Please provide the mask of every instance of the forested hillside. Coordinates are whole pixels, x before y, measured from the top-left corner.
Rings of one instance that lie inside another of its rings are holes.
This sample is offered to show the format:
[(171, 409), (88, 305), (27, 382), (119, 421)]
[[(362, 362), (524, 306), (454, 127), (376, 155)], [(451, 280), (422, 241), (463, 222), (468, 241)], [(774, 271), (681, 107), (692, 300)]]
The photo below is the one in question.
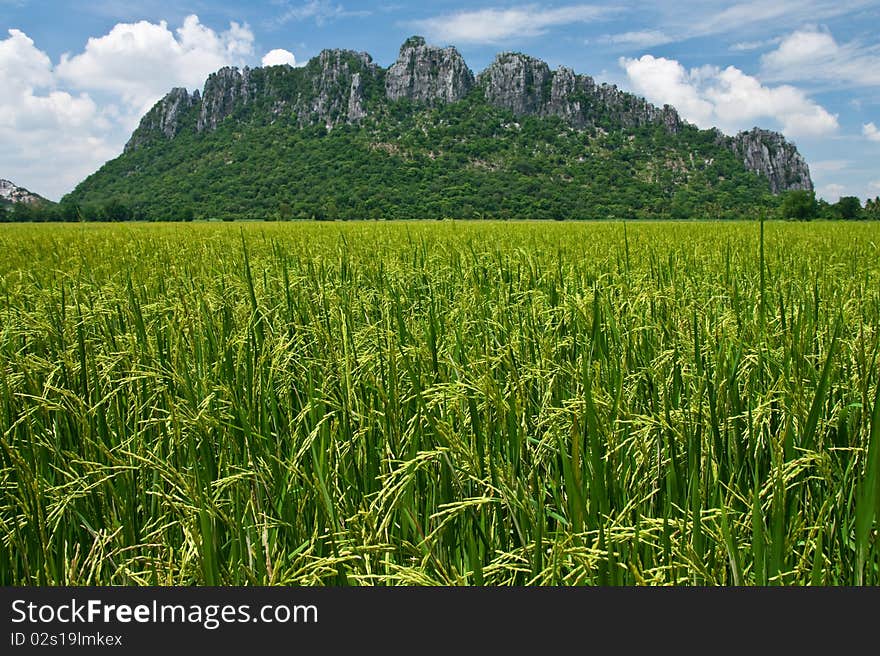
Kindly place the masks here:
[(780, 206), (778, 192), (813, 189), (808, 168), (796, 148), (780, 135), (757, 129), (730, 138), (716, 130), (701, 131), (681, 119), (673, 107), (657, 108), (642, 99), (562, 67), (552, 72), (544, 62), (519, 53), (503, 53), (484, 71), (475, 77), (454, 48), (435, 48), (415, 36), (402, 45), (398, 61), (387, 70), (376, 65), (368, 54), (328, 49), (301, 68), (222, 69), (208, 79), (203, 92), (174, 89), (145, 116), (122, 155), (85, 180), (63, 201), (62, 215), (109, 219), (311, 219), (494, 218), (576, 219), (633, 218), (735, 218), (775, 212)]

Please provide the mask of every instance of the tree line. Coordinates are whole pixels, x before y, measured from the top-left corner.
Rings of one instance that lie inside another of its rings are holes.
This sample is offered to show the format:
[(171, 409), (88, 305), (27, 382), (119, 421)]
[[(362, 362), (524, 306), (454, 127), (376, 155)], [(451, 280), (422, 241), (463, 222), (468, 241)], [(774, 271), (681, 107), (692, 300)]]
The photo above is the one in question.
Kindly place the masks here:
[(855, 220), (880, 220), (880, 197), (873, 199), (868, 199), (863, 208), (861, 201), (856, 196), (843, 196), (835, 203), (829, 203), (823, 199), (817, 199), (814, 191), (797, 190), (788, 192), (782, 196), (782, 201), (780, 209), (781, 218), (792, 220), (805, 221), (821, 219), (850, 221)]
[[(188, 222), (196, 218), (192, 205), (181, 204), (177, 209), (158, 212), (142, 205), (129, 205), (115, 198), (103, 203), (80, 204), (73, 201), (49, 204), (12, 203), (0, 210), (0, 222), (106, 222), (151, 221)], [(880, 197), (868, 199), (864, 205), (855, 196), (843, 196), (835, 204), (816, 198), (814, 191), (798, 191), (783, 192), (778, 208), (764, 212), (767, 218), (799, 221), (826, 220), (856, 221), (861, 220), (880, 220)], [(329, 198), (321, 207), (306, 209), (294, 202), (281, 202), (275, 212), (267, 212), (262, 218), (266, 220), (316, 220), (321, 221), (394, 218), (414, 218), (387, 216), (368, 211), (357, 217), (340, 209), (334, 198)], [(554, 216), (532, 216), (512, 217), (506, 214), (495, 215), (483, 213), (476, 215), (471, 212), (464, 216), (456, 216), (448, 211), (440, 215), (426, 218), (506, 219), (513, 218), (571, 218), (558, 213)], [(613, 207), (606, 209), (607, 215), (580, 218), (606, 219), (637, 218), (695, 218), (691, 217), (650, 216), (643, 213), (633, 217), (631, 208)], [(216, 216), (203, 216), (199, 219), (232, 221), (235, 217), (228, 214), (220, 214)], [(750, 212), (744, 211), (739, 218), (756, 218)]]

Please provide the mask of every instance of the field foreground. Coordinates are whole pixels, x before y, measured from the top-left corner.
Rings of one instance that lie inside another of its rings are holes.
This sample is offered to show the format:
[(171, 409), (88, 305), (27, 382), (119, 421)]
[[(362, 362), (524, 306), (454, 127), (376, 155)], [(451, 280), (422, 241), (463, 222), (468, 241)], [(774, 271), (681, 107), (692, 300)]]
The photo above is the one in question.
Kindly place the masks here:
[(6, 226), (0, 233), (0, 584), (535, 584), (880, 584), (880, 404), (877, 399), (880, 338), (880, 224), (766, 224), (763, 248), (758, 223), (363, 223)]

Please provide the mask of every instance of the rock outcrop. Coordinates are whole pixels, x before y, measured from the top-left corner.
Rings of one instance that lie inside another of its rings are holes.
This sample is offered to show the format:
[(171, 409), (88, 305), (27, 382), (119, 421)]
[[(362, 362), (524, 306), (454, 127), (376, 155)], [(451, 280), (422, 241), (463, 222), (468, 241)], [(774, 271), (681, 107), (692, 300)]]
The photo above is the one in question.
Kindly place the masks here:
[(478, 83), (482, 88), (488, 102), (494, 105), (508, 110), (518, 115), (540, 115), (551, 95), (552, 76), (547, 64), (535, 58), (518, 53), (504, 53), (497, 56), (493, 63), (478, 76)]
[(302, 87), (296, 97), (290, 99), (293, 111), (301, 123), (321, 123), (330, 128), (341, 123), (355, 123), (366, 116), (366, 90), (368, 81), (377, 81), (381, 74), (381, 70), (367, 53), (348, 50), (324, 50), (307, 65)]
[(152, 135), (158, 133), (169, 139), (174, 138), (181, 130), (184, 116), (191, 106), (200, 104), (200, 94), (197, 89), (191, 96), (185, 88), (174, 88), (147, 113), (142, 119), (139, 126), (126, 146), (124, 151), (134, 150), (148, 141)]
[(482, 88), (487, 100), (494, 105), (509, 110), (518, 115), (555, 116), (580, 129), (588, 127), (613, 125), (619, 127), (630, 128), (654, 124), (673, 132), (680, 130), (682, 122), (677, 112), (669, 105), (659, 108), (638, 97), (620, 90), (614, 85), (598, 84), (590, 76), (578, 75), (564, 66), (552, 72), (545, 62), (519, 53), (505, 53), (496, 57), (495, 61), (477, 77), (477, 84)]
[(385, 77), (386, 96), (391, 100), (406, 98), (421, 103), (456, 102), (465, 97), (474, 86), (474, 76), (455, 47), (441, 48), (427, 45), (423, 37), (411, 37), (401, 47), (397, 61), (388, 70)]
[(284, 66), (257, 68), (224, 67), (209, 76), (202, 92), (196, 91), (191, 95), (183, 88), (174, 89), (154, 106), (144, 117), (124, 149), (129, 152), (157, 139), (172, 139), (189, 124), (197, 134), (215, 130), (232, 115), (248, 116), (258, 108), (265, 108), (267, 116), (276, 119), (284, 115), (300, 124), (323, 124), (329, 128), (342, 123), (355, 123), (367, 116), (368, 94), (381, 86), (384, 71), (372, 61), (370, 55), (348, 50), (324, 50), (303, 68)]
[(235, 111), (236, 107), (246, 105), (251, 99), (251, 70), (247, 66), (241, 70), (235, 67), (225, 67), (208, 77), (204, 89), (196, 128), (198, 132), (216, 129), (220, 122)]
[(749, 131), (741, 132), (729, 140), (728, 146), (741, 158), (746, 169), (763, 175), (769, 180), (772, 193), (776, 194), (789, 190), (814, 190), (808, 165), (795, 146), (789, 142), (779, 133), (761, 129), (756, 127)]

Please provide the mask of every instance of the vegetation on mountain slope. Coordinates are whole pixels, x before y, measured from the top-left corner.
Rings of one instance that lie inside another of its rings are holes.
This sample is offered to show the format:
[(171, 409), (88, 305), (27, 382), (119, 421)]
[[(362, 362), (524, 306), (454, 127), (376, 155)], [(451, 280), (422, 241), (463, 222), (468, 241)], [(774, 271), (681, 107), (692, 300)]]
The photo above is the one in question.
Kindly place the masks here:
[(64, 201), (77, 204), (84, 216), (95, 216), (109, 199), (124, 206), (129, 218), (254, 218), (258, 219), (531, 218), (560, 219), (737, 217), (778, 207), (764, 179), (744, 169), (733, 154), (716, 146), (716, 133), (687, 126), (676, 135), (657, 127), (634, 128), (628, 131), (575, 130), (557, 118), (519, 117), (486, 104), (477, 90), (464, 101), (426, 110), (403, 100), (390, 104), (382, 115), (360, 125), (294, 127), (281, 121), (261, 121), (259, 111), (203, 135), (184, 131), (173, 140), (150, 143), (107, 164), (101, 172), (87, 179)]

